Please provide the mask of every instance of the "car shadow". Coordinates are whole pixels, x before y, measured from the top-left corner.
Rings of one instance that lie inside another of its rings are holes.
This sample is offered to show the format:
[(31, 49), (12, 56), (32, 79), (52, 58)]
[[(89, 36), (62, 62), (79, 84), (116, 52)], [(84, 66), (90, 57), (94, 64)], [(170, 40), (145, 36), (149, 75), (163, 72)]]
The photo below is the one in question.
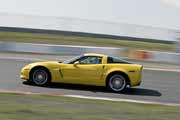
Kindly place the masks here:
[[(42, 87), (50, 88), (61, 89), (76, 90), (90, 91), (95, 93), (98, 92), (108, 93), (121, 94), (128, 95), (149, 96), (155, 96), (157, 97), (162, 95), (159, 91), (150, 89), (142, 88), (128, 88), (124, 91), (120, 93), (115, 93), (110, 91), (104, 87), (95, 86), (81, 85), (68, 84), (56, 83), (51, 83), (45, 86)], [(26, 81), (24, 81), (23, 84), (32, 86), (36, 86)], [(41, 86), (37, 86), (35, 87), (39, 87)]]
[(159, 92), (159, 91), (151, 89), (139, 88), (129, 88), (127, 89), (122, 93), (128, 95), (133, 95), (146, 96), (154, 96), (159, 97), (163, 95)]

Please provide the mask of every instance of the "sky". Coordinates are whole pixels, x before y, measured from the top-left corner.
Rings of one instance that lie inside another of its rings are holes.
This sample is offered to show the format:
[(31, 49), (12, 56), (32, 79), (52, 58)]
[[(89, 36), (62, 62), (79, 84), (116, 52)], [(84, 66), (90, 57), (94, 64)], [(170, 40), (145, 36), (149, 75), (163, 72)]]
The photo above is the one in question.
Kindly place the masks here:
[(100, 20), (114, 22), (119, 22), (132, 24), (145, 25), (149, 26), (167, 28), (180, 30), (180, 0), (0, 0), (0, 13), (23, 14), (35, 15), (48, 16), (56, 16), (69, 17), (86, 19), (95, 20)]

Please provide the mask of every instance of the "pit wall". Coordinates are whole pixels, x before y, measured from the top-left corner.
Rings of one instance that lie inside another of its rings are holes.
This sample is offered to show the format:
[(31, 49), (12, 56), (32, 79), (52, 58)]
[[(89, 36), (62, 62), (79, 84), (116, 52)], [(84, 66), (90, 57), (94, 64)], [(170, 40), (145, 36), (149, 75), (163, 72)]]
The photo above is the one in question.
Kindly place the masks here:
[(180, 53), (166, 52), (153, 51), (141, 50), (127, 50), (126, 48), (122, 48), (104, 47), (84, 46), (78, 46), (64, 45), (60, 45), (42, 44), (24, 43), (20, 43), (4, 42), (0, 42), (0, 52), (12, 52), (28, 53), (45, 54), (64, 55), (69, 55), (69, 56), (82, 54), (87, 53), (100, 53), (109, 55), (114, 56), (122, 57), (130, 59), (137, 60), (153, 62), (161, 62), (175, 64), (180, 64)]

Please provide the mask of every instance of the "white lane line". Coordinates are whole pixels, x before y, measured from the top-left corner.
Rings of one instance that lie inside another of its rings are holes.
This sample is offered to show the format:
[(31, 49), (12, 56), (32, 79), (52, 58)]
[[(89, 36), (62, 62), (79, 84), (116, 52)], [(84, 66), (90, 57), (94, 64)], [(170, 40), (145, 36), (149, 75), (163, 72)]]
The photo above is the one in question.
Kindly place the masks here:
[(85, 96), (81, 95), (67, 95), (59, 94), (43, 93), (28, 92), (20, 91), (16, 91), (6, 90), (0, 89), (0, 93), (12, 93), (16, 94), (29, 95), (44, 95), (53, 96), (57, 96), (55, 97), (61, 96), (73, 98), (87, 99), (92, 100), (98, 100), (107, 101), (122, 102), (137, 103), (142, 104), (157, 105), (172, 106), (179, 106), (180, 108), (180, 104), (172, 103), (156, 102), (152, 101), (138, 100), (126, 99), (116, 98), (100, 97)]
[[(0, 56), (0, 59), (5, 59), (14, 60), (27, 61), (50, 61), (46, 59), (34, 58), (29, 58), (25, 57), (27, 58), (23, 57), (9, 57), (5, 56), (4, 58), (4, 56)], [(180, 70), (176, 69), (169, 68), (171, 69), (165, 68), (152, 68), (146, 67), (142, 69), (145, 70), (158, 71), (174, 72), (180, 72)]]
[(27, 58), (23, 57), (6, 57), (0, 56), (0, 59), (4, 60), (8, 60), (6, 59), (10, 60), (14, 60), (27, 61), (46, 61), (46, 59), (33, 58), (29, 58), (25, 57)]
[(77, 98), (85, 99), (98, 100), (112, 101), (117, 102), (126, 102), (133, 103), (148, 104), (160, 105), (173, 106), (180, 106), (180, 104), (172, 103), (158, 102), (152, 101), (138, 100), (127, 99), (115, 98), (101, 97), (95, 97), (89, 96), (75, 95), (64, 95), (62, 96)]
[(31, 45), (37, 45), (44, 46), (48, 46), (52, 47), (50, 46), (54, 47), (52, 46), (56, 47), (54, 46), (67, 47), (80, 48), (93, 48), (106, 49), (120, 49), (122, 48), (110, 47), (104, 47), (90, 46), (85, 46), (71, 45), (62, 45), (48, 44), (43, 44), (29, 43), (15, 43), (18, 44)]
[(173, 72), (180, 72), (180, 70), (176, 69), (171, 69), (165, 68), (167, 69), (157, 68), (143, 68), (143, 70), (149, 70), (156, 71), (160, 71)]

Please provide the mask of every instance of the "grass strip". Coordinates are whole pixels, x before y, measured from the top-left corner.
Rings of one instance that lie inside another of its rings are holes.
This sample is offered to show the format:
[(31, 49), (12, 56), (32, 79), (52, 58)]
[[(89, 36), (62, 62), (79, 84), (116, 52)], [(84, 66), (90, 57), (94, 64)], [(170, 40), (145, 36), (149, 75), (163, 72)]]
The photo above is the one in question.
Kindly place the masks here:
[(156, 105), (151, 105), (141, 104), (122, 102), (113, 102), (107, 101), (91, 100), (74, 98), (64, 97), (57, 97), (41, 95), (30, 95), (8, 94), (0, 94), (0, 107), (1, 105), (0, 114), (0, 119), (5, 120), (25, 120), (23, 119), (30, 120), (66, 120), (118, 120), (122, 119), (129, 120), (178, 120), (180, 117), (180, 107), (175, 107)]
[(115, 47), (119, 47), (119, 48), (123, 47), (139, 49), (150, 50), (170, 51), (174, 51), (175, 49), (175, 45), (170, 44), (156, 43), (145, 42), (135, 41), (119, 40), (100, 38), (86, 37), (68, 36), (61, 35), (57, 34), (46, 34), (32, 33), (14, 32), (2, 32), (1, 30), (0, 35), (0, 41), (7, 42), (14, 42), (37, 43), (54, 44), (73, 45), (85, 45), (98, 46)]

